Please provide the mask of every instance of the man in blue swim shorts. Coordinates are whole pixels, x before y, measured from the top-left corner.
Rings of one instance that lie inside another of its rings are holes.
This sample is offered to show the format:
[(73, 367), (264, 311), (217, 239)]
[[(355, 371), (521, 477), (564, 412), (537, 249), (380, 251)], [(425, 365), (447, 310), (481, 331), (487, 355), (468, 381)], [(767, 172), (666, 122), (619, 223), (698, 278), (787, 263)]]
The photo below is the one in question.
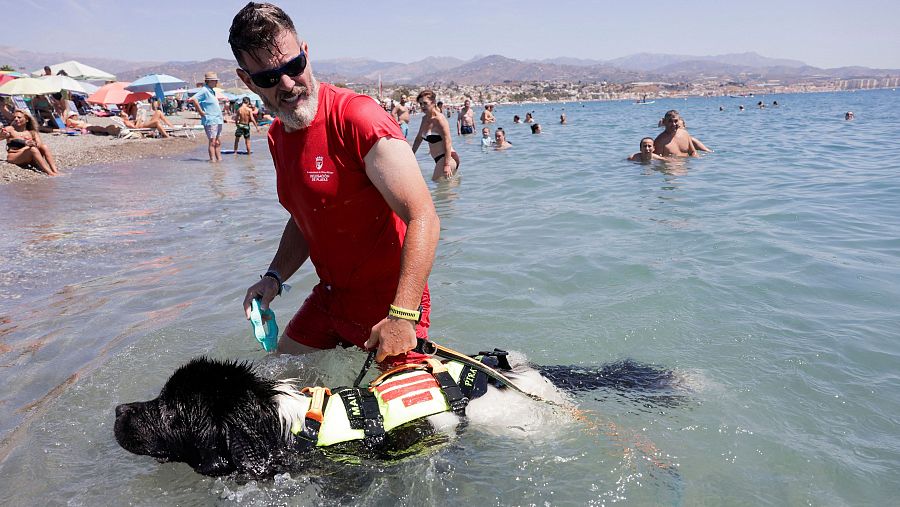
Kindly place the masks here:
[(399, 104), (395, 104), (391, 112), (391, 114), (400, 127), (404, 137), (408, 137), (409, 121), (410, 116), (408, 107), (406, 105), (408, 98), (406, 95), (402, 95)]
[(209, 142), (208, 146), (208, 150), (210, 162), (220, 162), (222, 159), (220, 138), (224, 121), (221, 108), (216, 97), (214, 89), (218, 82), (217, 74), (214, 72), (207, 72), (204, 77), (204, 86), (194, 95), (189, 99), (199, 113), (201, 118), (201, 123), (204, 127)]

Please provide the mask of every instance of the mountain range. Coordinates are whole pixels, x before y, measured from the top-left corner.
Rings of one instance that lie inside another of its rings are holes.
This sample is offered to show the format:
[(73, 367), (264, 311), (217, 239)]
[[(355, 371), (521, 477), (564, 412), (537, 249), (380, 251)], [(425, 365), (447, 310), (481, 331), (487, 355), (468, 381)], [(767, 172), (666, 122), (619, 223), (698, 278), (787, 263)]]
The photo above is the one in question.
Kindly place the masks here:
[[(363, 58), (345, 58), (314, 61), (312, 65), (320, 79), (333, 82), (356, 83), (376, 83), (380, 78), (383, 83), (414, 85), (447, 84), (451, 83), (468, 85), (531, 81), (607, 82), (618, 83), (649, 81), (687, 82), (711, 79), (742, 81), (780, 80), (785, 82), (813, 78), (842, 79), (899, 76), (900, 69), (873, 69), (865, 67), (846, 67), (827, 69), (810, 66), (801, 61), (766, 57), (752, 52), (706, 56), (640, 53), (605, 61), (564, 57), (540, 60), (518, 60), (499, 55), (480, 56), (467, 60), (450, 57), (430, 57), (410, 63), (386, 62)], [(192, 85), (201, 80), (204, 72), (213, 70), (219, 74), (221, 84), (226, 87), (240, 86), (235, 72), (236, 62), (230, 58), (219, 58), (203, 61), (137, 62), (93, 57), (69, 53), (38, 53), (7, 46), (0, 46), (0, 64), (30, 72), (48, 64), (69, 60), (76, 60), (116, 74), (119, 80), (131, 80), (150, 73), (163, 73), (180, 77)]]

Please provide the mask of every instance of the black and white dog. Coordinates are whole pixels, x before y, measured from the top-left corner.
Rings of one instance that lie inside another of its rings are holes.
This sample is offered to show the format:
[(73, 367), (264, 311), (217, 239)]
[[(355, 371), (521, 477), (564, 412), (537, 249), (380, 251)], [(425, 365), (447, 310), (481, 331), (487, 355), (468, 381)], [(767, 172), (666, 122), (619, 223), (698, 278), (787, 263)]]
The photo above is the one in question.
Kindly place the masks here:
[[(291, 429), (308, 422), (303, 420), (304, 409), (297, 408), (303, 400), (309, 406), (309, 398), (291, 382), (266, 379), (255, 373), (250, 364), (198, 358), (177, 369), (165, 384), (158, 397), (149, 401), (123, 404), (116, 407), (115, 436), (121, 447), (135, 454), (151, 456), (161, 462), (185, 462), (202, 475), (217, 476), (235, 473), (244, 476), (264, 478), (296, 468), (312, 454), (333, 452), (376, 459), (397, 459), (416, 452), (428, 445), (445, 441), (458, 425), (462, 412), (445, 412), (418, 419), (385, 432), (377, 438), (367, 438), (339, 444), (329, 448), (317, 447), (314, 441)], [(515, 379), (518, 386), (560, 406), (571, 403), (558, 387), (571, 391), (606, 389), (650, 392), (677, 388), (680, 380), (670, 371), (626, 361), (596, 369), (549, 367), (538, 370), (523, 364), (515, 364), (506, 374)], [(537, 403), (511, 390), (490, 385), (475, 394), (463, 411), (467, 424), (493, 425), (502, 417), (521, 425), (521, 414), (507, 408), (517, 404), (524, 411), (533, 411)]]

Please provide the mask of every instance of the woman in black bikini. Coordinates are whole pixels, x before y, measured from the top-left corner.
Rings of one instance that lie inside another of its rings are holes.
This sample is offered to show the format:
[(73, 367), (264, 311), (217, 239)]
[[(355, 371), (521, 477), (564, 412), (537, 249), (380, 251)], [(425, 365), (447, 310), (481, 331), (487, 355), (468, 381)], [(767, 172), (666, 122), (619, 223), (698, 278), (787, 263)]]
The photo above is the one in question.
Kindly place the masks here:
[(7, 162), (24, 167), (31, 164), (47, 174), (53, 177), (59, 173), (52, 155), (48, 147), (42, 143), (37, 130), (37, 123), (27, 112), (21, 109), (16, 109), (11, 126), (3, 128), (0, 132), (0, 139), (7, 139)]
[[(449, 179), (456, 175), (460, 164), (459, 156), (452, 148), (451, 137), (449, 125), (441, 110), (435, 106), (435, 93), (430, 90), (424, 90), (417, 97), (417, 101), (424, 114), (421, 125), (412, 146), (413, 152), (417, 150), (423, 139), (429, 144), (429, 151), (436, 164), (433, 173), (432, 180), (437, 181), (444, 179)], [(445, 155), (449, 153), (449, 158)]]

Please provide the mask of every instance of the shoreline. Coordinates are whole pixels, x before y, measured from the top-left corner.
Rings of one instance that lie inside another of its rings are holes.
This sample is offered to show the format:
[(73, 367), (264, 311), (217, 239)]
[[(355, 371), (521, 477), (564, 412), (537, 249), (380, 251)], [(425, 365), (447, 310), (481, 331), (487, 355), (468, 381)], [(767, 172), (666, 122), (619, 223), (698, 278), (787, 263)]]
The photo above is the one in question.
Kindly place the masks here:
[[(164, 159), (206, 146), (207, 139), (203, 130), (195, 130), (193, 138), (180, 135), (173, 135), (168, 138), (146, 138), (126, 139), (109, 136), (86, 134), (71, 136), (65, 134), (41, 133), (41, 140), (51, 149), (62, 177), (76, 173), (79, 168), (90, 165), (123, 162), (139, 159), (152, 158)], [(6, 162), (4, 157), (0, 164), (0, 185), (43, 181), (52, 178), (35, 169), (25, 168)], [(221, 137), (224, 147), (233, 140), (235, 123), (225, 123)], [(174, 125), (198, 125), (197, 118), (176, 115), (168, 117)], [(113, 123), (108, 118), (89, 116), (88, 121), (93, 125), (107, 125)], [(253, 137), (265, 136), (266, 128), (262, 133), (253, 132)]]

